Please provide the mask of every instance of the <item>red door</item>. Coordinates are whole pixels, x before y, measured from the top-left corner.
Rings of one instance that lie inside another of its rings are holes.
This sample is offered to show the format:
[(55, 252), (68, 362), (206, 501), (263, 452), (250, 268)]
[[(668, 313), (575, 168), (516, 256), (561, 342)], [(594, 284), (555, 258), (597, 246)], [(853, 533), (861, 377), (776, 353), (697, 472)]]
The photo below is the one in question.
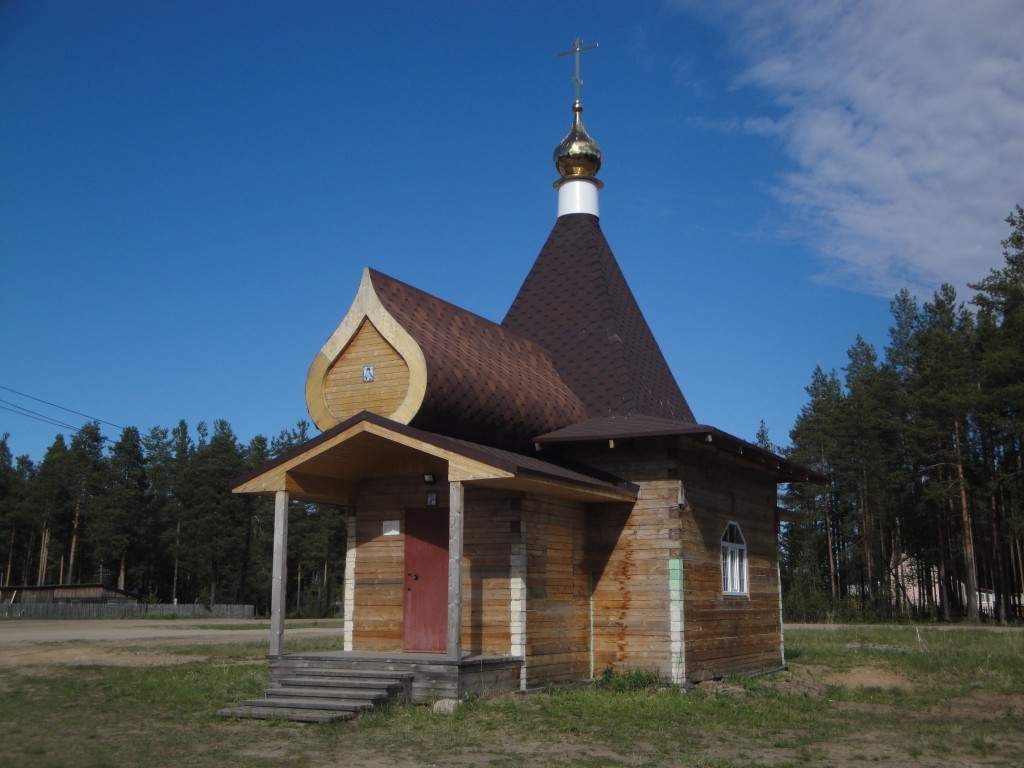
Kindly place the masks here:
[(407, 510), (405, 525), (405, 578), (403, 651), (442, 652), (446, 650), (447, 618), (448, 542), (448, 509), (432, 507), (431, 508)]

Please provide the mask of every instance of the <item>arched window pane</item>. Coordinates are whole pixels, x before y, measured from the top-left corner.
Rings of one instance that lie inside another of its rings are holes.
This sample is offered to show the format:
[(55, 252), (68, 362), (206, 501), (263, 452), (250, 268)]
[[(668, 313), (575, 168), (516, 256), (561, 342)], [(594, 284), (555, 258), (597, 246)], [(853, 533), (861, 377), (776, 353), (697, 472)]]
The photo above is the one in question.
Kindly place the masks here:
[(746, 547), (745, 540), (737, 523), (730, 522), (723, 533), (721, 546), (722, 578), (722, 589), (724, 594), (746, 594)]

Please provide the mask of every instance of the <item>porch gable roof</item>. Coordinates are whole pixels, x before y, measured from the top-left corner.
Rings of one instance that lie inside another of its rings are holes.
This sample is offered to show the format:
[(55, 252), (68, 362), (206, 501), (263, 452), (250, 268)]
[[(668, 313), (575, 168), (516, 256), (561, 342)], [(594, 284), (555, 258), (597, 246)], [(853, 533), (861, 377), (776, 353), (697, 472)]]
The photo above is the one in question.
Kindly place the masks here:
[(232, 481), (231, 488), (234, 493), (265, 495), (286, 490), (297, 498), (318, 502), (352, 504), (357, 484), (369, 477), (433, 474), (439, 477), (490, 487), (539, 492), (591, 502), (636, 501), (637, 486), (625, 482), (615, 483), (600, 479), (533, 457), (428, 432), (364, 411)]

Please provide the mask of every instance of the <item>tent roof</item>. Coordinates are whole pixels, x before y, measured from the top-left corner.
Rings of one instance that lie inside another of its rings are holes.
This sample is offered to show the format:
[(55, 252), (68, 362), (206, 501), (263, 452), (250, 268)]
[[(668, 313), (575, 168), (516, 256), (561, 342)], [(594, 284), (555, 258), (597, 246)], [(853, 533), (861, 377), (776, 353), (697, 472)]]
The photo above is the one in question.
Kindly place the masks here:
[(560, 216), (501, 325), (533, 340), (549, 350), (558, 373), (582, 402), (589, 417), (622, 416), (641, 414), (690, 423), (696, 421), (601, 230), (598, 217), (591, 214), (568, 214)]

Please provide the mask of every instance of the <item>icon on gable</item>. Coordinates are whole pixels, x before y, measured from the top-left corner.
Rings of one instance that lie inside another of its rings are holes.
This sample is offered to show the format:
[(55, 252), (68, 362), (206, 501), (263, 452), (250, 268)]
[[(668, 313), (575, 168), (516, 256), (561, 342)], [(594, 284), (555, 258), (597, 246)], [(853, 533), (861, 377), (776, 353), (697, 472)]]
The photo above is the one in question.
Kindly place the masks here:
[(375, 379), (375, 371), (373, 365), (363, 365), (362, 382), (373, 382)]

